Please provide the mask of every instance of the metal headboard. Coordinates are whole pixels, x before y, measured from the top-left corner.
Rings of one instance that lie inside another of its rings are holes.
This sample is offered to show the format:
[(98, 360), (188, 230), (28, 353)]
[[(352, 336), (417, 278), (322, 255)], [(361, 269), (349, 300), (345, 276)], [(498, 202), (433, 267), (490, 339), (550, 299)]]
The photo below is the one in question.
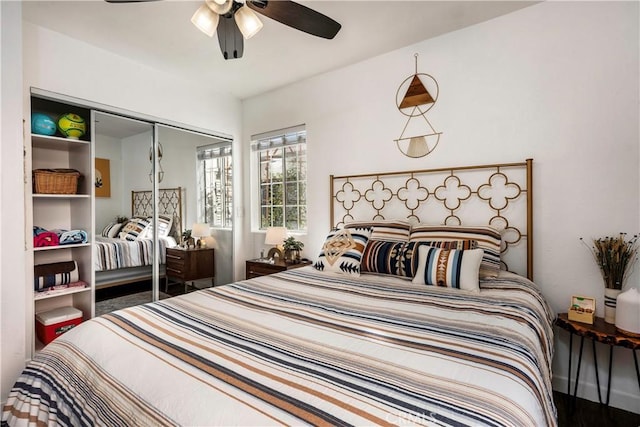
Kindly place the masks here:
[[(173, 217), (173, 221), (175, 233), (174, 237), (179, 241), (183, 228), (183, 193), (184, 189), (181, 186), (176, 188), (162, 189), (158, 189), (158, 215), (165, 215)], [(151, 216), (153, 213), (153, 192), (150, 190), (143, 190), (139, 191), (132, 191), (131, 208), (132, 216)]]
[(504, 268), (533, 278), (533, 229), (532, 158), (524, 162), (442, 168), (434, 169), (338, 176), (330, 175), (330, 218), (332, 227), (339, 227), (350, 221), (358, 221), (399, 219), (407, 220), (413, 224), (450, 225), (489, 225), (501, 231), (502, 237), (501, 260)]

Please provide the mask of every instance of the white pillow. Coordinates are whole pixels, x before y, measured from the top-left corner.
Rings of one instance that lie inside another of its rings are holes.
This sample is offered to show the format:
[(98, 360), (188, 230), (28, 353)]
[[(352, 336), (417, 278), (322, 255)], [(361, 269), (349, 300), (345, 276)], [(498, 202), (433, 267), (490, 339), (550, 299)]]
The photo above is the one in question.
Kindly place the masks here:
[(479, 272), (483, 254), (483, 249), (461, 250), (450, 250), (422, 245), (418, 249), (418, 267), (414, 279), (411, 281), (416, 284), (422, 284), (462, 289), (462, 290), (479, 291)]

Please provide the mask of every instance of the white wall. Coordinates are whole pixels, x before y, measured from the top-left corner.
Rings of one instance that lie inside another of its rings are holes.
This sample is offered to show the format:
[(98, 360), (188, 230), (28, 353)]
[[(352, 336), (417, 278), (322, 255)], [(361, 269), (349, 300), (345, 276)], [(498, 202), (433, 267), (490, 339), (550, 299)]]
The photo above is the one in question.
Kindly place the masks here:
[[(636, 233), (639, 223), (639, 35), (637, 2), (545, 2), (490, 21), (410, 46), (243, 102), (243, 135), (250, 135), (306, 122), (308, 134), (308, 224), (313, 224), (304, 240), (306, 257), (316, 257), (329, 226), (328, 175), (520, 161), (531, 156), (534, 160), (535, 278), (555, 311), (566, 311), (572, 294), (595, 296), (599, 302), (597, 315), (603, 316), (603, 286), (595, 263), (578, 239), (603, 236), (623, 231)], [(404, 158), (394, 145), (407, 119), (394, 107), (397, 87), (414, 72), (414, 52), (419, 54), (418, 71), (435, 76), (441, 91), (438, 102), (428, 115), (433, 126), (444, 133), (436, 150), (423, 159)], [(640, 404), (630, 350), (616, 348), (611, 405), (639, 411)], [(554, 369), (554, 385), (566, 392), (568, 335), (563, 331), (558, 333)], [(579, 395), (596, 400), (595, 377), (590, 356), (584, 358)], [(263, 235), (247, 236), (248, 257), (260, 254)], [(249, 151), (244, 149), (244, 165), (249, 163)], [(638, 285), (638, 273), (631, 277), (631, 285)], [(245, 204), (250, 206), (250, 193), (246, 191)], [(246, 216), (245, 229), (250, 230), (250, 219)], [(242, 177), (249, 180), (249, 170)], [(605, 359), (601, 353), (601, 369)]]
[(130, 193), (125, 195), (123, 184), (123, 166), (122, 143), (120, 139), (97, 134), (95, 141), (95, 157), (98, 158), (108, 159), (110, 163), (110, 197), (95, 197), (95, 229), (96, 235), (99, 235), (104, 227), (110, 223), (115, 221), (116, 216), (130, 216)]
[(0, 2), (0, 171), (0, 402), (4, 402), (9, 391), (24, 363), (26, 346), (25, 337), (26, 320), (25, 309), (30, 289), (25, 283), (24, 203), (23, 180), (22, 115), (23, 93), (22, 89), (21, 6), (19, 2)]

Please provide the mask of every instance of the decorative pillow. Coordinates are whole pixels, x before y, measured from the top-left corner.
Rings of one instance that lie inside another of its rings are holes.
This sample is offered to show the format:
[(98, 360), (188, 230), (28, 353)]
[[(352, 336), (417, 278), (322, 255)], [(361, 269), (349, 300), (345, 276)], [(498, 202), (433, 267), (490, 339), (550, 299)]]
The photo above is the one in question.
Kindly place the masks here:
[(133, 241), (137, 239), (138, 237), (150, 223), (145, 219), (147, 218), (133, 217), (123, 226), (119, 234), (120, 239)]
[(364, 251), (361, 264), (361, 272), (365, 272), (397, 276), (410, 278), (414, 277), (418, 258), (414, 248), (420, 243), (414, 242), (400, 242), (370, 239)]
[(115, 238), (117, 237), (123, 225), (122, 223), (112, 222), (103, 228), (101, 235), (102, 237)]
[[(158, 237), (168, 237), (170, 233), (172, 226), (173, 222), (173, 218), (169, 216), (165, 215), (158, 215)], [(138, 237), (138, 239), (153, 239), (153, 225), (152, 216), (145, 219), (149, 223), (142, 233)]]
[(483, 249), (461, 250), (454, 250), (442, 249), (419, 244), (418, 251), (418, 268), (415, 276), (412, 282), (416, 284), (422, 284), (454, 288), (465, 290), (479, 291), (479, 271), (482, 260), (483, 253)]
[(322, 271), (332, 271), (356, 276), (360, 276), (360, 271), (362, 255), (372, 232), (371, 228), (366, 227), (364, 228), (353, 228), (336, 230), (331, 232), (327, 237), (318, 258), (314, 265), (315, 268)]
[(484, 253), (480, 269), (480, 278), (491, 277), (497, 277), (500, 268), (501, 236), (499, 231), (489, 226), (438, 226), (418, 225), (411, 228), (410, 241), (442, 241), (465, 240), (476, 240), (478, 248), (483, 249)]
[(409, 222), (400, 220), (380, 220), (378, 221), (356, 221), (345, 224), (344, 227), (349, 229), (356, 228), (370, 227), (373, 230), (370, 238), (376, 240), (397, 241), (409, 241), (411, 226)]
[[(479, 248), (476, 240), (452, 240), (450, 241), (426, 241), (410, 242), (410, 243), (419, 245), (424, 245), (449, 250), (453, 249), (458, 250), (467, 250)], [(413, 255), (411, 262), (411, 277), (415, 277), (418, 267), (418, 247), (416, 246), (413, 251)]]

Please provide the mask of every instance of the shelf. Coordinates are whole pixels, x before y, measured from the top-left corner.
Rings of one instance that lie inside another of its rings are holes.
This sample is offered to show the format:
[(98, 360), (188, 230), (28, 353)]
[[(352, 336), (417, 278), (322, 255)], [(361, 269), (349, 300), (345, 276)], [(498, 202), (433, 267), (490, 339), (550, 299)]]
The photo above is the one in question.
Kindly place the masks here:
[(34, 199), (65, 199), (63, 200), (72, 199), (89, 199), (91, 196), (87, 194), (52, 194), (40, 193), (31, 194)]
[(50, 149), (59, 150), (67, 150), (89, 148), (90, 146), (90, 142), (85, 140), (65, 138), (53, 136), (49, 136), (36, 134), (31, 135), (33, 149), (34, 148)]
[(86, 247), (91, 246), (91, 243), (83, 243), (79, 244), (75, 244), (61, 245), (53, 246), (35, 247), (33, 248), (34, 252), (45, 251), (55, 250), (68, 249), (82, 247)]
[(86, 286), (84, 287), (75, 287), (58, 290), (54, 290), (41, 292), (34, 292), (34, 301), (38, 301), (73, 294), (92, 290), (90, 286)]

